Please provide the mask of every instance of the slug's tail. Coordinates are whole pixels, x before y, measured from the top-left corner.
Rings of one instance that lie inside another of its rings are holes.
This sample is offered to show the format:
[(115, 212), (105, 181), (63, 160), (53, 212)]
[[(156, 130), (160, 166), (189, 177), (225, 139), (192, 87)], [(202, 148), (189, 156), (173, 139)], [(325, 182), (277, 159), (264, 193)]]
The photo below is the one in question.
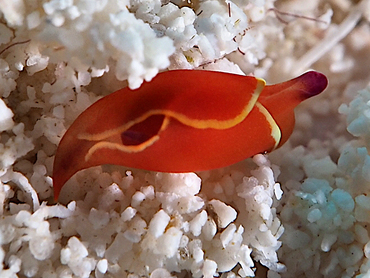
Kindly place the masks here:
[(324, 91), (328, 84), (326, 76), (321, 73), (313, 71), (309, 71), (294, 79), (281, 83), (273, 85), (269, 85), (264, 88), (259, 99), (262, 105), (273, 115), (276, 122), (281, 129), (282, 137), (279, 146), (285, 143), (290, 136), (293, 130), (295, 122), (294, 112), (294, 108), (303, 101), (319, 94)]

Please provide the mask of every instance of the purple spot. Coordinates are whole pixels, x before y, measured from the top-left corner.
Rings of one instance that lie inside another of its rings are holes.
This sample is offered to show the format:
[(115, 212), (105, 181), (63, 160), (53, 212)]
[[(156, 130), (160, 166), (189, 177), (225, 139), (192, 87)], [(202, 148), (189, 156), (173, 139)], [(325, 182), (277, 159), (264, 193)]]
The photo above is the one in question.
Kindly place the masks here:
[(310, 71), (296, 78), (300, 81), (303, 87), (302, 90), (303, 95), (302, 93), (303, 98), (309, 98), (319, 94), (323, 91), (324, 91), (328, 84), (328, 80), (326, 76), (324, 74), (314, 71)]

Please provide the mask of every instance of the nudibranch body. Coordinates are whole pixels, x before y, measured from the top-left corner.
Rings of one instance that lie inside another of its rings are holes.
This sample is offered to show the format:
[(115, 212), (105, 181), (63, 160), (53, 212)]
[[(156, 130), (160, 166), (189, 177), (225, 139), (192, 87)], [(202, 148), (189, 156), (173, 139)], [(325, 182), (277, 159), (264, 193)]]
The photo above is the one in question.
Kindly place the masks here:
[(269, 152), (284, 144), (294, 129), (294, 108), (302, 101), (320, 93), (326, 88), (328, 81), (323, 74), (311, 71), (289, 81), (275, 85), (265, 86), (264, 80), (252, 77), (219, 72), (188, 70), (175, 70), (160, 73), (151, 82), (143, 84), (138, 90), (121, 89), (97, 101), (79, 116), (67, 131), (59, 145), (55, 157), (53, 173), (55, 198), (57, 199), (63, 184), (78, 171), (90, 167), (105, 164), (111, 164), (162, 172), (188, 172), (208, 170), (227, 166), (259, 153)]

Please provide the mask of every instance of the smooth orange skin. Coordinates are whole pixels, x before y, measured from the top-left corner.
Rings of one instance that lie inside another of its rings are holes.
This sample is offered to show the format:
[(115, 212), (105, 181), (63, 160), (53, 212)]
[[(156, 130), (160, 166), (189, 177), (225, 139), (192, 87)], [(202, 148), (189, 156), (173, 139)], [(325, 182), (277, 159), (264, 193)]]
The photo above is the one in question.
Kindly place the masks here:
[[(105, 130), (116, 128), (152, 109), (169, 109), (199, 119), (213, 119), (222, 120), (237, 116), (245, 105), (256, 86), (257, 78), (218, 72), (187, 70), (175, 70), (158, 74), (150, 83), (144, 83), (138, 90), (122, 89), (99, 100), (80, 115), (67, 131), (59, 144), (55, 158), (53, 174), (54, 198), (57, 199), (63, 184), (78, 171), (94, 166), (106, 164), (122, 165), (129, 167), (162, 172), (188, 172), (201, 171), (224, 167), (248, 158), (256, 154), (274, 150), (275, 142), (270, 135), (271, 129), (263, 115), (255, 107), (242, 122), (228, 129), (200, 129), (187, 126), (174, 119), (170, 120), (168, 127), (160, 133), (160, 139), (152, 145), (140, 152), (130, 153), (109, 149), (98, 149), (89, 160), (85, 161), (86, 152), (97, 142), (77, 139), (80, 133), (99, 133)], [(286, 142), (294, 129), (294, 108), (302, 101), (323, 91), (327, 85), (327, 78), (321, 73), (311, 71), (289, 81), (275, 85), (265, 86), (258, 100), (270, 113), (280, 128), (282, 137), (278, 147)], [(120, 136), (113, 136), (108, 141), (122, 144)]]

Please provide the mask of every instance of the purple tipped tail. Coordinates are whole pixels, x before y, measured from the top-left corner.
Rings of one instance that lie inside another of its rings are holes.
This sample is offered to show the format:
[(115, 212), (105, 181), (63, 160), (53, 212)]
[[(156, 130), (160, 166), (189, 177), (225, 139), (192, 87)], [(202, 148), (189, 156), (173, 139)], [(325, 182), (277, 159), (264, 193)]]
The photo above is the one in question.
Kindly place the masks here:
[(302, 85), (303, 89), (302, 90), (302, 97), (306, 99), (314, 96), (319, 94), (323, 91), (324, 91), (328, 84), (328, 80), (326, 76), (324, 74), (314, 71), (310, 71), (296, 78)]

